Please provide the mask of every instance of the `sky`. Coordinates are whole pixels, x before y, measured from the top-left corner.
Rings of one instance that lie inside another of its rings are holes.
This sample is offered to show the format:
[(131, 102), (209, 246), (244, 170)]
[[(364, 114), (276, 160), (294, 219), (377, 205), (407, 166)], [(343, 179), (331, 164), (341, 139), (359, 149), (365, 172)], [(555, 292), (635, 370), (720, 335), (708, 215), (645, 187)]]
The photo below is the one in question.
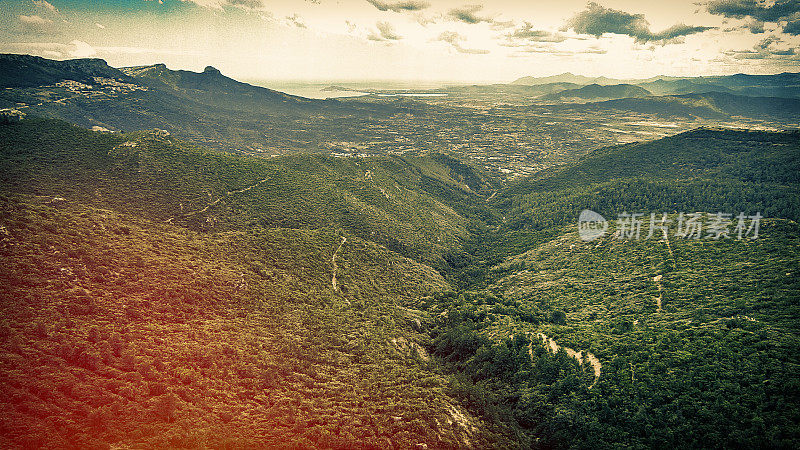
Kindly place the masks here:
[(489, 1), (417, 0), (0, 0), (0, 52), (31, 54), (53, 59), (102, 58), (115, 67), (164, 63), (171, 69), (201, 70), (210, 64), (233, 78), (245, 80), (351, 81), (374, 80), (439, 81), (478, 83), (508, 82), (523, 76), (547, 76), (565, 72), (628, 79), (660, 75), (693, 76), (744, 73), (762, 74), (800, 71), (800, 0), (614, 0), (590, 2), (583, 0), (495, 0)]

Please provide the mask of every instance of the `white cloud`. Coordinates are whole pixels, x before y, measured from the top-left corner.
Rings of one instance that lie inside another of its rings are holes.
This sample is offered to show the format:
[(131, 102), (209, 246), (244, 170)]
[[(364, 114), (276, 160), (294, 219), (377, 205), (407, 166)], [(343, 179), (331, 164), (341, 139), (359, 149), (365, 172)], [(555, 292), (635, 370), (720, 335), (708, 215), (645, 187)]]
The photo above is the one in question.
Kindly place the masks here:
[(181, 0), (182, 2), (189, 3), (194, 3), (202, 7), (203, 7), (221, 10), (225, 7), (236, 7), (247, 10), (264, 10), (264, 5), (262, 0)]
[(144, 54), (153, 55), (184, 56), (199, 56), (203, 54), (199, 51), (164, 49), (157, 49), (141, 47), (123, 46), (100, 46), (94, 48), (99, 55), (119, 55), (123, 54), (128, 55), (140, 55)]
[(74, 40), (67, 44), (52, 42), (25, 42), (4, 44), (0, 46), (4, 52), (22, 53), (57, 59), (78, 58), (84, 58), (94, 56), (98, 53), (92, 46), (85, 42), (77, 40)]
[(58, 14), (58, 9), (52, 5), (52, 4), (45, 0), (32, 0), (32, 2), (35, 6), (49, 10), (50, 12)]
[(97, 52), (92, 46), (85, 42), (77, 40), (73, 40), (70, 44), (74, 48), (70, 50), (70, 56), (77, 58), (85, 58), (93, 56), (97, 54)]
[(29, 15), (31, 16), (23, 15), (19, 15), (19, 19), (23, 24), (32, 25), (40, 25), (38, 26), (52, 24), (53, 22), (51, 19), (43, 18), (37, 15)]
[(471, 54), (488, 54), (490, 51), (482, 49), (466, 48), (461, 45), (461, 44), (466, 38), (460, 34), (456, 32), (450, 31), (445, 31), (440, 34), (436, 40), (440, 41), (445, 42), (451, 45), (453, 49), (460, 53)]

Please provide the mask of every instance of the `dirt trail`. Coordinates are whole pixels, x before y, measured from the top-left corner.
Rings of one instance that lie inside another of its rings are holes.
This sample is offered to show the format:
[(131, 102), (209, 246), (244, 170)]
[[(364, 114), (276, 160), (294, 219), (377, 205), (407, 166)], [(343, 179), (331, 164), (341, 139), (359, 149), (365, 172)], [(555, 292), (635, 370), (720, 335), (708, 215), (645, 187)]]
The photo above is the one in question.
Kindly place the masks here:
[[(674, 270), (677, 266), (676, 260), (669, 240), (668, 233), (664, 231), (664, 239), (666, 243), (667, 248), (673, 263), (673, 268)], [(661, 225), (664, 226), (666, 225), (666, 221), (663, 217), (662, 220)]]
[[(663, 298), (663, 286), (661, 282), (663, 276), (660, 274), (653, 277), (653, 280), (657, 285), (659, 292), (659, 296), (655, 298), (657, 305), (657, 312), (662, 312), (663, 310), (662, 306)], [(664, 235), (664, 239), (673, 264), (673, 270), (677, 267), (676, 261), (669, 239), (668, 234), (665, 230)], [(665, 218), (662, 218), (661, 226), (666, 226)]]
[(655, 298), (657, 305), (657, 311), (660, 312), (662, 311), (663, 289), (663, 287), (661, 283), (662, 278), (663, 278), (661, 274), (658, 275), (654, 277), (653, 276), (653, 281), (657, 284), (659, 292), (659, 296)]
[[(208, 205), (201, 209), (196, 211), (180, 214), (181, 217), (188, 217), (206, 212), (210, 208), (215, 205), (221, 202), (224, 198), (232, 195), (241, 193), (246, 192), (264, 183), (270, 179), (266, 178), (259, 181), (253, 185), (234, 191), (228, 191), (225, 195), (220, 197), (213, 201), (210, 201)], [(167, 222), (171, 222), (177, 216), (167, 219)], [(211, 195), (210, 190), (208, 193), (210, 198)]]
[[(570, 348), (560, 346), (555, 341), (555, 340), (540, 332), (536, 335), (547, 348), (554, 354), (558, 352), (558, 350), (563, 348), (567, 355), (577, 360), (582, 365), (587, 361), (592, 367), (594, 372), (595, 378), (589, 388), (590, 389), (596, 384), (601, 374), (601, 364), (598, 358), (592, 354), (587, 352), (585, 354), (581, 351), (576, 351)], [(532, 359), (533, 356), (533, 352), (532, 348), (533, 340), (530, 341), (529, 348), (529, 354)]]
[(336, 275), (338, 267), (336, 260), (337, 255), (340, 250), (346, 241), (346, 237), (343, 237), (342, 241), (334, 253), (332, 257), (332, 264), (333, 268), (332, 277), (332, 285), (334, 292), (339, 290), (337, 283), (337, 279)]

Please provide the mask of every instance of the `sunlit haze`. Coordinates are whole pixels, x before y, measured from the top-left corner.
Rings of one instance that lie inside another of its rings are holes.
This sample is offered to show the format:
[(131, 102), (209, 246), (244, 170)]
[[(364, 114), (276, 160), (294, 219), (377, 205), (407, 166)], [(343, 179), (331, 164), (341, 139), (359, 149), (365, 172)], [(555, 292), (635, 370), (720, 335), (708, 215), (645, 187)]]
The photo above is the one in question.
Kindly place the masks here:
[(233, 78), (252, 80), (410, 80), (474, 82), (508, 82), (522, 76), (542, 76), (568, 72), (590, 76), (642, 78), (658, 75), (685, 76), (796, 71), (800, 62), (800, 15), (795, 1), (765, 3), (718, 0), (712, 2), (619, 0), (588, 3), (582, 0), (498, 1), (494, 2), (365, 0), (274, 1), (266, 0), (129, 0), (110, 2), (78, 0), (32, 0), (24, 1), (0, 1), (0, 52), (25, 53), (56, 59), (97, 57), (116, 67), (162, 63), (173, 69), (201, 70), (211, 64)]

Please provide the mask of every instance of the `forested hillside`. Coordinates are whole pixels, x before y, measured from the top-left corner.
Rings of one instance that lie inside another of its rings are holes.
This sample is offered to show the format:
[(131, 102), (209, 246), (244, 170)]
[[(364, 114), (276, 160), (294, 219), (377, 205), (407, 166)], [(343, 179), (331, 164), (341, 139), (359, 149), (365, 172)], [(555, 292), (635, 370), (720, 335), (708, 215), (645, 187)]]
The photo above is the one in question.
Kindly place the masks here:
[(33, 119), (3, 127), (1, 146), (4, 156), (0, 164), (0, 181), (5, 188), (16, 192), (57, 197), (127, 212), (200, 230), (230, 230), (255, 226), (313, 229), (323, 227), (337, 227), (444, 270), (447, 264), (445, 256), (458, 249), (467, 235), (467, 215), (490, 219), (487, 208), (478, 201), (479, 192), (490, 189), (488, 182), (469, 167), (443, 155), (420, 158), (382, 157), (366, 158), (343, 158), (303, 155), (273, 159), (241, 157), (191, 146), (156, 132), (139, 132), (124, 136), (90, 132), (59, 121)]
[[(800, 138), (797, 133), (752, 132), (705, 128), (659, 140), (597, 149), (574, 163), (547, 169), (504, 186), (478, 168), (447, 155), (345, 157), (302, 155), (267, 158), (233, 155), (192, 145), (155, 130), (116, 134), (92, 132), (55, 120), (31, 117), (0, 127), (0, 296), (2, 443), (4, 447), (136, 447), (505, 448), (796, 447), (800, 441), (798, 313), (800, 256), (799, 198)], [(675, 233), (679, 212), (762, 214), (758, 236), (688, 239)], [(619, 213), (656, 214), (671, 226), (668, 234), (636, 239), (619, 234)], [(587, 243), (576, 232), (579, 211), (594, 209), (610, 222), (608, 234)]]

